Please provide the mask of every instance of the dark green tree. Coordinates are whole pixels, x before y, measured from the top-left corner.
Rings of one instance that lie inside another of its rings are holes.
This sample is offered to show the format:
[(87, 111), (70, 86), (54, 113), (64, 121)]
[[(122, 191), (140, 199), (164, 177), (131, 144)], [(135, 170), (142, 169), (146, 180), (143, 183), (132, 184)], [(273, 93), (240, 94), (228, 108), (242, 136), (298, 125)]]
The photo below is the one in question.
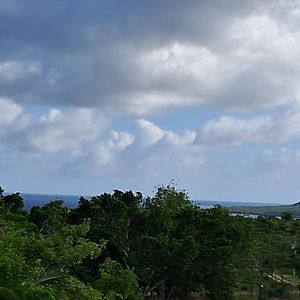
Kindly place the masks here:
[(111, 300), (124, 300), (122, 299), (131, 300), (136, 300), (140, 299), (140, 294), (138, 282), (137, 277), (132, 270), (123, 268), (120, 263), (107, 258), (101, 266), (100, 269), (100, 279), (96, 281), (95, 286), (100, 290), (101, 290), (104, 296), (104, 299)]
[(4, 204), (6, 208), (12, 212), (14, 212), (22, 210), (24, 208), (24, 204), (23, 199), (20, 194), (20, 193), (16, 192), (18, 193), (10, 194), (12, 195), (7, 195), (2, 198)]

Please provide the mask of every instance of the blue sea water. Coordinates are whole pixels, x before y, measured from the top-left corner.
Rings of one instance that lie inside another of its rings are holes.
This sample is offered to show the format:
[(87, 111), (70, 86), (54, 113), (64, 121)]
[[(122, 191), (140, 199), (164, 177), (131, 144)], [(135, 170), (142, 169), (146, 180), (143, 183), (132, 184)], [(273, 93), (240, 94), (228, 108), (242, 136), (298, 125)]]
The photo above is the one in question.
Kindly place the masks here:
[(45, 194), (37, 194), (25, 193), (21, 193), (21, 195), (24, 200), (24, 205), (26, 210), (30, 210), (32, 206), (42, 206), (50, 202), (50, 201), (59, 200), (63, 200), (65, 206), (71, 208), (75, 208), (78, 204), (78, 202), (81, 196), (79, 195), (65, 195)]
[[(81, 196), (79, 195), (65, 195), (43, 194), (21, 193), (21, 195), (24, 200), (25, 209), (29, 211), (32, 206), (41, 206), (55, 200), (63, 200), (66, 207), (72, 208), (76, 207)], [(239, 206), (256, 206), (273, 205), (277, 205), (273, 203), (266, 203), (244, 202), (222, 201), (193, 200), (193, 203), (203, 208), (210, 208), (216, 205), (220, 205), (224, 207)], [(85, 198), (89, 199), (89, 196), (84, 196)]]

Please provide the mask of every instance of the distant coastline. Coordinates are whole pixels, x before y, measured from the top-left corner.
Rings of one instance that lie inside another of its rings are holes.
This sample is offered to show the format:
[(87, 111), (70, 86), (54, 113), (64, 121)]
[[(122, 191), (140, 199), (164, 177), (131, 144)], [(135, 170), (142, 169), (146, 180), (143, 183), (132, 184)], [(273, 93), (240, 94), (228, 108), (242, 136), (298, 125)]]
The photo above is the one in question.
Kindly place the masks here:
[(230, 207), (228, 207), (228, 210), (232, 213), (245, 215), (249, 215), (266, 216), (280, 217), (285, 213), (287, 213), (291, 215), (296, 218), (300, 218), (300, 204), (299, 202), (294, 204), (288, 205), (277, 205), (273, 206), (269, 205), (261, 206), (242, 206), (238, 205)]
[[(76, 207), (81, 196), (82, 196), (88, 199), (92, 196), (82, 195), (75, 195), (53, 194), (26, 193), (21, 193), (22, 198), (24, 199), (25, 209), (30, 210), (32, 206), (41, 206), (55, 200), (63, 200), (65, 205), (70, 208)], [(224, 201), (197, 200), (191, 200), (194, 204), (206, 209), (206, 208), (210, 208), (216, 205), (219, 205), (228, 208), (232, 208), (232, 207), (236, 208), (251, 207), (260, 207), (271, 206), (271, 207), (280, 205), (281, 204), (269, 203), (246, 202)]]

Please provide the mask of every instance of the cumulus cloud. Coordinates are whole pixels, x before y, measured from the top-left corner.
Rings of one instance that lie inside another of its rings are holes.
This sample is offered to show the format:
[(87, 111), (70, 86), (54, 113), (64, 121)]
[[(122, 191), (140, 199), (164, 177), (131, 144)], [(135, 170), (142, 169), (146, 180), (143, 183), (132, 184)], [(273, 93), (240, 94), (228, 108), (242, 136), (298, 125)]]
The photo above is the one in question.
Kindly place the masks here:
[[(114, 130), (112, 121), (102, 115), (99, 109), (63, 109), (53, 108), (44, 114), (27, 116), (23, 111), (23, 107), (9, 99), (1, 99), (0, 106), (6, 117), (1, 120), (5, 126), (6, 134), (1, 141), (1, 149), (2, 157), (6, 157), (6, 163), (15, 167), (31, 164), (39, 166), (49, 172), (59, 172), (64, 169), (68, 169), (81, 172), (95, 176), (102, 176), (103, 172), (113, 175), (124, 174), (143, 173), (153, 177), (169, 177), (171, 172), (187, 172), (201, 167), (204, 161), (200, 147), (193, 145), (196, 133), (192, 131), (185, 131), (179, 134), (169, 130), (164, 130), (149, 120), (143, 119), (134, 120), (132, 132)], [(23, 127), (16, 131), (12, 125), (17, 119), (21, 119), (31, 119)]]
[(13, 123), (22, 112), (23, 110), (22, 106), (21, 106), (11, 99), (2, 97), (1, 99), (0, 97), (0, 113), (1, 111), (0, 125), (9, 125)]
[[(243, 162), (251, 149), (257, 155), (257, 147), (266, 148), (264, 143), (279, 143), (271, 146), (288, 148), (292, 141), (296, 149), (300, 132), (299, 122), (300, 34), (299, 26), (300, 4), (297, 0), (194, 1), (164, 0), (142, 1), (128, 0), (96, 1), (45, 1), (30, 0), (26, 6), (21, 0), (0, 1), (0, 139), (1, 167), (19, 166), (18, 172), (36, 170), (44, 179), (43, 170), (57, 178), (68, 172), (64, 178), (78, 178), (74, 174), (92, 174), (97, 186), (99, 177), (106, 182), (119, 176), (121, 183), (134, 177), (132, 183), (140, 182), (152, 184), (165, 182), (171, 178), (186, 178), (187, 188), (211, 190), (221, 199), (223, 190), (230, 196), (239, 181), (239, 192), (249, 190), (248, 182), (256, 183), (257, 173), (243, 173)], [(296, 157), (298, 151), (290, 153), (286, 150), (275, 151), (267, 152), (258, 160), (262, 168), (266, 168), (281, 157)], [(223, 183), (218, 194), (214, 186), (217, 181)], [(196, 132), (193, 127), (201, 122), (205, 123)], [(221, 145), (240, 145), (240, 147), (221, 147)], [(265, 191), (274, 185), (270, 180)], [(174, 124), (174, 112), (179, 115)], [(38, 112), (49, 108), (47, 114)], [(282, 162), (295, 160), (282, 158)], [(189, 121), (186, 111), (191, 112)], [(186, 112), (181, 115), (182, 107)], [(11, 175), (12, 182), (16, 179)]]
[(139, 172), (143, 172), (153, 178), (164, 178), (164, 181), (171, 174), (176, 177), (180, 173), (192, 172), (201, 168), (204, 162), (204, 157), (201, 148), (194, 145), (195, 133), (191, 131), (186, 131), (180, 134), (168, 130), (164, 130), (150, 121), (144, 119), (136, 120), (134, 132), (135, 139), (131, 146), (127, 150), (123, 159), (124, 161), (128, 160), (128, 165), (132, 164)]
[(264, 116), (246, 120), (230, 116), (224, 116), (217, 120), (211, 120), (206, 123), (198, 130), (195, 142), (196, 144), (212, 145), (229, 144), (238, 145), (246, 143), (276, 143), (285, 142), (293, 138), (300, 138), (300, 125), (299, 123), (300, 115), (299, 111), (289, 111), (282, 114), (278, 114), (273, 116), (267, 115)]
[(47, 115), (43, 115), (40, 119), (40, 123), (28, 133), (27, 142), (29, 146), (37, 151), (56, 152), (67, 151), (77, 151), (81, 149), (81, 147), (97, 140), (106, 126), (107, 120), (99, 115), (92, 110), (86, 109), (77, 109), (71, 110), (65, 115), (60, 111), (56, 109), (52, 109)]
[[(19, 1), (13, 1), (21, 7), (15, 14), (6, 14), (0, 21), (1, 28), (7, 28), (1, 34), (0, 61), (0, 86), (4, 94), (15, 99), (20, 103), (34, 103), (56, 105), (62, 104), (83, 107), (100, 107), (108, 112), (138, 116), (156, 114), (175, 106), (205, 106), (245, 112), (282, 106), (290, 107), (299, 104), (298, 79), (300, 75), (300, 66), (298, 56), (300, 30), (296, 23), (300, 5), (294, 1), (261, 1), (249, 0), (239, 4), (228, 1), (208, 2), (182, 1), (151, 1), (151, 4), (143, 3), (115, 1), (114, 5), (110, 2), (92, 1), (83, 5), (79, 2), (75, 5), (70, 1), (63, 2), (53, 1), (45, 7), (33, 0), (34, 5), (25, 6)], [(38, 62), (32, 62), (32, 57), (38, 57)], [(18, 34), (19, 28), (23, 28), (22, 35)], [(118, 12), (113, 7), (119, 7)], [(172, 10), (166, 9), (172, 5)]]
[(92, 151), (92, 160), (96, 163), (97, 167), (106, 165), (115, 164), (116, 162), (116, 156), (121, 153), (129, 146), (134, 142), (135, 136), (127, 132), (118, 132), (113, 129), (110, 133), (109, 139), (105, 141), (102, 141), (93, 146)]
[(152, 145), (158, 141), (164, 136), (168, 133), (160, 128), (151, 122), (145, 119), (140, 119), (136, 121), (136, 130), (137, 136), (136, 143), (142, 148)]
[(85, 169), (93, 174), (101, 174), (104, 170), (110, 174), (128, 176), (139, 176), (162, 177), (168, 177), (170, 173), (174, 172), (174, 176), (179, 172), (186, 172), (200, 168), (204, 162), (203, 156), (199, 147), (192, 145), (196, 134), (193, 132), (187, 131), (182, 134), (178, 134), (171, 131), (161, 129), (160, 127), (145, 119), (137, 119), (132, 132), (120, 132), (113, 130), (111, 131), (108, 139), (102, 139), (94, 144), (90, 149), (84, 149), (86, 157), (84, 161)]
[(23, 130), (29, 125), (30, 121), (30, 117), (23, 113), (23, 107), (15, 102), (14, 100), (4, 97), (0, 97), (0, 145), (2, 141), (4, 144), (4, 140), (12, 138), (15, 135)]
[(41, 116), (40, 121), (43, 123), (54, 123), (61, 120), (63, 118), (63, 114), (59, 109), (53, 108), (46, 114)]

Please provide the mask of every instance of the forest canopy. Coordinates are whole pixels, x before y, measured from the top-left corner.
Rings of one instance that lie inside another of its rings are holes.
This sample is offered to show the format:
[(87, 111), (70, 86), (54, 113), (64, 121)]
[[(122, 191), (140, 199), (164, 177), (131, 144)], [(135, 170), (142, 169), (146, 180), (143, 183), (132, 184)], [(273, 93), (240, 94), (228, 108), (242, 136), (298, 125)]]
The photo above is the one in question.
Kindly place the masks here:
[(153, 197), (144, 197), (141, 193), (125, 192), (114, 190), (111, 194), (105, 193), (87, 199), (81, 196), (76, 208), (65, 207), (63, 201), (55, 200), (43, 206), (33, 206), (30, 211), (24, 210), (24, 202), (20, 193), (4, 194), (4, 190), (0, 186), (0, 299), (59, 299), (118, 300), (153, 299), (158, 296), (162, 299), (188, 299), (192, 295), (217, 300), (233, 299), (237, 293), (256, 294), (263, 299), (270, 297), (292, 294), (300, 285), (297, 275), (300, 274), (300, 250), (298, 252), (300, 232), (300, 221), (289, 216), (279, 219), (272, 217), (260, 217), (256, 219), (231, 215), (225, 208), (218, 206), (208, 209), (204, 209), (192, 203), (186, 191), (177, 189), (174, 184), (157, 188)]

